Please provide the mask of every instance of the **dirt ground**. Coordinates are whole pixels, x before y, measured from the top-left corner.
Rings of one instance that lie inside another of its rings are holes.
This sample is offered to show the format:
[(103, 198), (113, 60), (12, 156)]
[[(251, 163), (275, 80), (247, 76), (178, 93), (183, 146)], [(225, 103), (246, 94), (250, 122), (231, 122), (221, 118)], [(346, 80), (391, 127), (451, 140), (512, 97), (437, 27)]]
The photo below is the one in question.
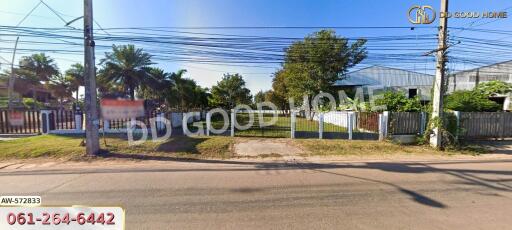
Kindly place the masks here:
[(234, 147), (235, 154), (239, 156), (246, 156), (250, 157), (261, 156), (296, 156), (304, 153), (304, 150), (299, 147), (295, 145), (291, 142), (283, 139), (250, 139), (246, 140), (242, 140), (236, 143)]

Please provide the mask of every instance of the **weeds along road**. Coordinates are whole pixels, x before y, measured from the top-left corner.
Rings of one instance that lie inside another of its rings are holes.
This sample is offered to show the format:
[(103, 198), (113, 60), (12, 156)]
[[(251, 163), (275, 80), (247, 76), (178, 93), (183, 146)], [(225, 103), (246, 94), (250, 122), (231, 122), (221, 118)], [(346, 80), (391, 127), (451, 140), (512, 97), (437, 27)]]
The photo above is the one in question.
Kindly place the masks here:
[(74, 166), (59, 165), (21, 169), (7, 167), (0, 170), (0, 195), (42, 195), (43, 205), (82, 205), (99, 206), (120, 205), (126, 209), (127, 229), (380, 229), (508, 229), (512, 224), (512, 160), (440, 161), (421, 163), (366, 162), (324, 163), (288, 162), (281, 163), (256, 161), (248, 162), (226, 161), (174, 162), (137, 162), (104, 166), (97, 164)]

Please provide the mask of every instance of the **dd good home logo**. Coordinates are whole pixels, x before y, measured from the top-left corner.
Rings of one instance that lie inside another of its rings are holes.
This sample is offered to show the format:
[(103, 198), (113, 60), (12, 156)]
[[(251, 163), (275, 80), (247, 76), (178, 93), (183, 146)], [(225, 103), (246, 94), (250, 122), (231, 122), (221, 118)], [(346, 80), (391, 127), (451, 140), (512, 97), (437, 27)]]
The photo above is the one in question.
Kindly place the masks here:
[(436, 11), (431, 6), (427, 5), (423, 6), (415, 5), (409, 9), (408, 14), (408, 18), (411, 23), (416, 24), (431, 24), (436, 18)]

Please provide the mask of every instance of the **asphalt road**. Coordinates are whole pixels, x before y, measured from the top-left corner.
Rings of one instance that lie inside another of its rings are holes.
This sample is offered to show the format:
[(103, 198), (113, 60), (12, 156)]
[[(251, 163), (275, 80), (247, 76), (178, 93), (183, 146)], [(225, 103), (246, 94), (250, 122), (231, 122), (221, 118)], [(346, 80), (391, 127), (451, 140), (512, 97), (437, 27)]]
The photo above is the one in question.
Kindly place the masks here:
[(416, 163), (371, 162), (319, 163), (297, 162), (292, 161), (284, 163), (203, 161), (199, 163), (181, 162), (141, 162), (103, 166), (93, 165), (48, 165), (44, 167), (20, 167), (11, 166), (0, 169), (0, 195), (41, 195), (45, 205), (86, 205), (97, 206), (120, 205), (126, 209), (127, 229), (512, 229), (512, 160), (502, 160), (449, 162), (443, 161)]

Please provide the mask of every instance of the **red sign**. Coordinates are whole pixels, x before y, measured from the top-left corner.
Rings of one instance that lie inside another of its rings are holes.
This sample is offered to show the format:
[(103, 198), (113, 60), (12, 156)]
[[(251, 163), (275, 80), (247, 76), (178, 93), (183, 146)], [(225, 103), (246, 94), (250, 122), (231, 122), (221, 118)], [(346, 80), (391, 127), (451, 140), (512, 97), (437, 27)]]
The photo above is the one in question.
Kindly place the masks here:
[(135, 101), (127, 100), (105, 99), (102, 99), (100, 105), (101, 103), (101, 112), (103, 119), (109, 120), (122, 119), (141, 117), (145, 115), (144, 104), (144, 100), (133, 100)]
[(12, 126), (23, 126), (24, 124), (24, 112), (18, 111), (10, 111), (8, 112), (8, 116), (9, 124)]

